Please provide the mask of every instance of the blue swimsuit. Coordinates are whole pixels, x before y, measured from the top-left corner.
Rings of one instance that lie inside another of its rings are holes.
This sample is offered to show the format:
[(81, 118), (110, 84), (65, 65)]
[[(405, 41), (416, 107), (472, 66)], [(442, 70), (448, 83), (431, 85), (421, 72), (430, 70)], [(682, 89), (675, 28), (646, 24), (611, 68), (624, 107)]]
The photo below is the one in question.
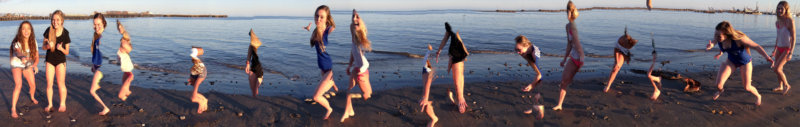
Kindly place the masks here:
[(102, 63), (102, 54), (98, 48), (100, 38), (97, 38), (97, 40), (94, 40), (94, 51), (92, 53), (92, 62), (94, 66), (93, 66), (92, 70), (93, 72), (98, 69), (99, 69)]
[(734, 64), (737, 67), (747, 64), (751, 61), (751, 57), (749, 53), (747, 51), (745, 47), (739, 47), (732, 39), (731, 43), (732, 41), (731, 47), (727, 49), (724, 49), (722, 43), (718, 42), (719, 47), (721, 51), (728, 53), (728, 60)]
[[(332, 68), (332, 60), (327, 52), (324, 52), (322, 51), (320, 46), (319, 45), (315, 45), (315, 48), (317, 53), (317, 57), (318, 67), (324, 72), (330, 71)], [(328, 35), (330, 31), (329, 30), (333, 27), (327, 27), (323, 34), (323, 45), (327, 46), (328, 42)]]

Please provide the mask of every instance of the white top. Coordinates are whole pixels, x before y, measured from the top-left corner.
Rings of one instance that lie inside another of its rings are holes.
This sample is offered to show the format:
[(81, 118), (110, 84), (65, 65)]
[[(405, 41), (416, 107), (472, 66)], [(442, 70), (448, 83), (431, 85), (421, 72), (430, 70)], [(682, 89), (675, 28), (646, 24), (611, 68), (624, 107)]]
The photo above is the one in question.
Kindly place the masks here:
[(134, 68), (132, 62), (128, 53), (125, 53), (120, 50), (119, 49), (117, 53), (118, 55), (118, 59), (120, 63), (120, 65), (121, 71), (126, 72), (131, 72)]
[(428, 64), (428, 59), (430, 55), (431, 50), (427, 50), (426, 55), (425, 53), (424, 58), (422, 62), (424, 64), (422, 64), (424, 69), (425, 69), (426, 72), (430, 72), (432, 69), (428, 67), (427, 62)]
[[(573, 43), (572, 48), (570, 52), (571, 52), (570, 54), (573, 59), (578, 59), (582, 56), (578, 53), (578, 48), (575, 47)], [(573, 40), (573, 36), (574, 36), (571, 30), (568, 30), (568, 41), (572, 42)]]
[(777, 31), (777, 47), (790, 47), (791, 43), (791, 41), (790, 41), (792, 36), (789, 27), (782, 27), (778, 26)]
[(351, 51), (352, 57), (354, 61), (353, 62), (353, 66), (354, 68), (358, 68), (360, 73), (366, 72), (369, 66), (369, 63), (364, 55), (364, 52), (360, 45), (353, 43)]
[[(27, 61), (23, 62), (24, 57), (31, 57), (29, 56), (28, 56), (31, 51), (30, 52), (30, 48), (25, 48), (21, 47), (21, 42), (13, 42), (12, 44), (14, 49), (12, 49), (14, 54), (10, 54), (11, 56), (10, 65), (13, 67), (26, 67), (33, 64), (31, 63), (34, 61)], [(32, 46), (39, 48), (38, 47), (38, 45), (35, 40)], [(22, 52), (17, 52), (20, 51)]]

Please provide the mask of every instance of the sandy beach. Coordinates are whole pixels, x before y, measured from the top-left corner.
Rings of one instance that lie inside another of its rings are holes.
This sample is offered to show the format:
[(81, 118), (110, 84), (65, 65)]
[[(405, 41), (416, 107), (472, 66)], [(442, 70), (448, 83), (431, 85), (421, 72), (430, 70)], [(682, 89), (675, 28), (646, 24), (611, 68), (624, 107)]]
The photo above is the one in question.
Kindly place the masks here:
[[(522, 97), (533, 94), (519, 91), (520, 87), (530, 79), (507, 82), (468, 82), (465, 87), (470, 110), (463, 114), (458, 113), (456, 108), (447, 98), (447, 88), (452, 88), (450, 84), (433, 85), (431, 95), (436, 112), (440, 119), (438, 126), (791, 126), (800, 124), (800, 100), (796, 91), (785, 96), (770, 90), (777, 85), (777, 79), (767, 65), (755, 66), (753, 73), (753, 82), (763, 97), (763, 106), (755, 107), (753, 103), (754, 97), (742, 88), (738, 71), (732, 75), (726, 86), (726, 92), (716, 101), (711, 100), (715, 72), (703, 72), (683, 75), (695, 79), (703, 84), (700, 93), (683, 93), (683, 84), (676, 80), (665, 80), (662, 87), (662, 94), (658, 101), (653, 102), (648, 99), (653, 89), (643, 75), (621, 73), (616, 82), (622, 85), (615, 85), (609, 93), (603, 93), (601, 82), (607, 79), (579, 79), (570, 87), (563, 112), (549, 110), (555, 104), (557, 97), (557, 82), (546, 82), (535, 90), (543, 93), (546, 112), (545, 119), (537, 120), (531, 115), (521, 113), (531, 107), (531, 100)], [(68, 111), (64, 113), (58, 112), (42, 112), (46, 105), (44, 72), (36, 75), (37, 88), (36, 97), (40, 103), (32, 104), (25, 92), (20, 95), (18, 110), (22, 115), (17, 119), (11, 119), (9, 110), (13, 87), (12, 75), (10, 69), (0, 69), (0, 95), (2, 99), (0, 103), (0, 120), (7, 121), (7, 126), (212, 126), (425, 126), (430, 119), (423, 113), (419, 112), (418, 100), (422, 91), (421, 86), (380, 91), (375, 92), (370, 100), (354, 100), (355, 115), (343, 123), (339, 122), (344, 108), (345, 100), (343, 90), (331, 101), (335, 111), (329, 120), (322, 120), (324, 109), (320, 106), (307, 103), (301, 98), (286, 96), (266, 96), (252, 97), (248, 95), (225, 94), (216, 92), (204, 93), (209, 99), (209, 110), (202, 114), (195, 114), (197, 106), (189, 101), (191, 87), (187, 85), (184, 91), (132, 87), (133, 94), (126, 103), (114, 97), (119, 90), (120, 84), (102, 83), (102, 89), (98, 92), (112, 110), (108, 116), (95, 115), (102, 109), (88, 92), (90, 81), (89, 75), (67, 74), (67, 85), (69, 92), (67, 101)], [(800, 65), (796, 60), (786, 64), (786, 72), (791, 84), (800, 84), (800, 76), (792, 73), (800, 70)], [(23, 84), (23, 91), (28, 91), (27, 85)], [(450, 80), (449, 77), (437, 80)]]

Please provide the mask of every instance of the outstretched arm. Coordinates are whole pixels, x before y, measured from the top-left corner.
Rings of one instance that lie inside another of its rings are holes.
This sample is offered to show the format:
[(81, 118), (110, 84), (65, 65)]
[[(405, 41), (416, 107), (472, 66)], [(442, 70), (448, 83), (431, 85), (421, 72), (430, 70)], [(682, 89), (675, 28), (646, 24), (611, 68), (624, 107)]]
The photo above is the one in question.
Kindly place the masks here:
[(771, 63), (774, 61), (768, 56), (766, 52), (761, 46), (754, 42), (748, 37), (745, 36), (745, 37), (741, 39), (742, 44), (751, 48), (755, 48), (756, 51), (760, 54), (768, 61)]
[(449, 33), (450, 32), (445, 32), (444, 36), (438, 49), (436, 53), (436, 63), (438, 63), (439, 58), (441, 51), (446, 44), (449, 36), (450, 36)]

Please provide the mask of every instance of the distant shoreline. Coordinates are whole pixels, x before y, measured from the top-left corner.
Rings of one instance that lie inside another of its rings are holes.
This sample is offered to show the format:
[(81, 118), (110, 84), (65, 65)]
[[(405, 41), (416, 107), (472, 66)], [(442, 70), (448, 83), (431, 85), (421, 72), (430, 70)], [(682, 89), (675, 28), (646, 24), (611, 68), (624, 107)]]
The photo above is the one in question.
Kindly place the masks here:
[[(197, 18), (226, 18), (229, 16), (227, 15), (199, 15), (177, 14), (104, 14), (105, 17), (112, 18), (127, 18), (150, 17), (176, 17)], [(14, 16), (10, 17), (6, 16), (0, 16), (0, 21), (4, 21), (25, 20), (48, 20), (51, 18), (48, 16)], [(72, 16), (66, 15), (68, 16), (63, 17), (68, 20), (87, 20), (92, 18), (92, 15), (80, 16)]]
[[(761, 14), (768, 15), (774, 15), (774, 13), (769, 12), (765, 12), (753, 11), (746, 9), (735, 9), (737, 10), (729, 9), (711, 9), (707, 10), (693, 9), (688, 9), (666, 8), (652, 8), (652, 10), (669, 11), (683, 11), (703, 13), (708, 13), (712, 14), (717, 13), (729, 13), (744, 14), (763, 15)], [(527, 10), (523, 9), (519, 10), (505, 10), (500, 9), (496, 10), (476, 10), (482, 12), (495, 12), (506, 13), (529, 12), (563, 12), (567, 9), (549, 9)], [(590, 8), (584, 8), (578, 9), (579, 11), (598, 10), (647, 10), (647, 7), (592, 7)]]

